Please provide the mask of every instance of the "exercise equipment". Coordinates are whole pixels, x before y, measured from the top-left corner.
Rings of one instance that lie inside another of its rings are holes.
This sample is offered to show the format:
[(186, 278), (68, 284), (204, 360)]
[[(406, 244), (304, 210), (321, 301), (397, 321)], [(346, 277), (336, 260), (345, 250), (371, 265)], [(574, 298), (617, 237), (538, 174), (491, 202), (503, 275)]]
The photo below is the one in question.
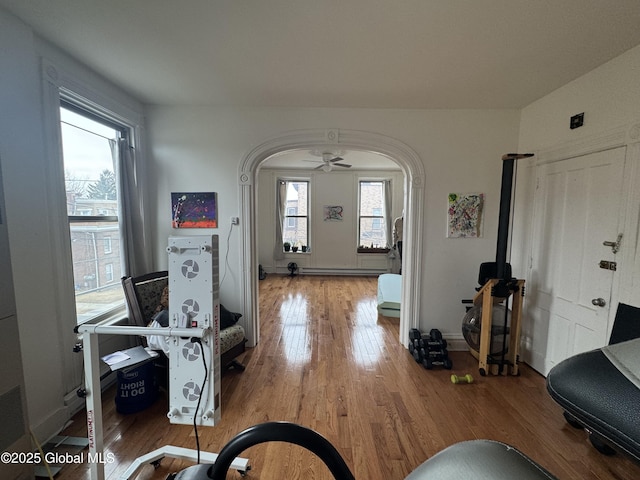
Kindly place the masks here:
[(451, 360), (448, 357), (447, 342), (443, 339), (442, 334), (438, 329), (432, 329), (428, 335), (424, 335), (417, 329), (411, 329), (409, 333), (410, 340), (408, 348), (415, 361), (422, 364), (427, 369), (431, 369), (435, 366), (442, 366), (447, 369), (451, 369), (453, 365)]
[[(506, 261), (508, 244), (509, 223), (512, 197), (515, 161), (519, 159), (530, 157), (534, 154), (509, 153), (502, 156), (503, 163), (498, 230), (495, 264), (483, 264), (485, 269), (495, 269), (495, 276), (486, 280), (472, 300), (473, 305), (481, 308), (478, 349), (470, 348), (471, 353), (478, 359), (480, 375), (492, 374), (497, 375), (508, 373), (519, 376), (519, 348), (522, 310), (525, 280), (512, 278), (509, 265)], [(494, 306), (502, 304), (506, 312), (509, 308), (509, 300), (511, 300), (511, 315), (505, 314), (502, 325), (502, 329), (498, 332), (502, 339), (502, 346), (498, 355), (492, 355), (491, 350)], [(463, 336), (465, 330), (463, 321)]]
[[(551, 480), (557, 478), (521, 452), (511, 446), (491, 440), (473, 440), (455, 444), (438, 453), (420, 465), (404, 479), (407, 480), (458, 480), (462, 479), (489, 480)], [(298, 445), (310, 451), (319, 457), (327, 467), (334, 478), (342, 480), (355, 480), (355, 477), (338, 451), (329, 441), (317, 432), (296, 424), (285, 422), (267, 422), (249, 428), (238, 434), (223, 447), (213, 465), (195, 465), (175, 474), (171, 480), (226, 480), (229, 467), (235, 457), (250, 447), (266, 442), (284, 442)]]
[(572, 356), (555, 365), (547, 375), (547, 389), (551, 397), (555, 401), (565, 410), (563, 415), (568, 424), (575, 428), (584, 429), (588, 432), (590, 442), (600, 452), (608, 456), (619, 451), (632, 457), (635, 461), (640, 462), (640, 424), (637, 420), (640, 410), (640, 337), (640, 308), (620, 303), (617, 309), (613, 329), (607, 346)]
[[(76, 327), (75, 332), (82, 334), (82, 347), (85, 369), (85, 394), (90, 458), (103, 458), (104, 448), (98, 334), (123, 335), (155, 335), (168, 337), (170, 378), (169, 385), (169, 411), (167, 415), (171, 423), (198, 426), (214, 426), (220, 419), (220, 322), (218, 292), (218, 236), (170, 237), (167, 251), (169, 255), (169, 327), (149, 327), (105, 325), (85, 323)], [(179, 458), (199, 462), (214, 462), (217, 458), (216, 454), (167, 445), (137, 458), (119, 478), (123, 480), (131, 478), (141, 466), (147, 463), (157, 465), (163, 457)], [(95, 480), (105, 480), (104, 462), (90, 462), (90, 479)], [(247, 459), (234, 459), (231, 464), (237, 471), (246, 472), (250, 467)]]
[(409, 332), (409, 337), (411, 341), (419, 339), (422, 337), (420, 330), (413, 328), (411, 328)]
[(448, 350), (445, 348), (436, 348), (438, 347), (426, 348), (422, 347), (418, 350), (420, 350), (420, 355), (424, 358), (430, 357), (435, 358), (448, 358)]
[(428, 356), (423, 359), (422, 363), (424, 367), (429, 370), (436, 366), (441, 366), (448, 370), (452, 369), (453, 365), (452, 361), (446, 356), (439, 355), (434, 357), (432, 356)]
[(418, 345), (420, 348), (431, 349), (447, 348), (447, 342), (445, 339), (437, 340), (432, 340), (429, 338), (420, 338), (418, 341)]
[(462, 383), (466, 383), (470, 384), (473, 383), (473, 377), (469, 374), (463, 375), (465, 376), (460, 376), (453, 374), (452, 373), (451, 378), (452, 383), (457, 384)]

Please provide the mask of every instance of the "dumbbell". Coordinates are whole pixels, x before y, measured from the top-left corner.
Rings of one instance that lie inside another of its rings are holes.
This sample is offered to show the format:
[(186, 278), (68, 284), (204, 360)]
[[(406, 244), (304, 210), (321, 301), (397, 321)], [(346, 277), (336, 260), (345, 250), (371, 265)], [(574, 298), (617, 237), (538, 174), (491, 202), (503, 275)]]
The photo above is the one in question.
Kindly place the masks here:
[(410, 342), (408, 348), (410, 355), (417, 361), (415, 362), (420, 362), (422, 358), (420, 356), (420, 350), (418, 346), (413, 342)]
[[(419, 347), (419, 341), (422, 335), (419, 329), (412, 328), (409, 332), (409, 338), (410, 340), (408, 345), (409, 353), (415, 358), (414, 354)], [(416, 358), (416, 361), (418, 362), (421, 360)]]
[(448, 350), (445, 348), (435, 349), (431, 349), (422, 347), (418, 350), (420, 350), (420, 354), (424, 359), (428, 356), (430, 356), (435, 359), (436, 358), (440, 357), (441, 359), (444, 358), (448, 358)]
[(451, 378), (452, 383), (456, 384), (461, 383), (465, 383), (465, 382), (469, 384), (473, 383), (473, 377), (469, 374), (463, 375), (465, 376), (460, 376), (453, 374), (452, 373)]
[(432, 329), (430, 332), (429, 336), (432, 341), (435, 341), (442, 340), (442, 333), (437, 329)]
[(420, 330), (413, 328), (411, 330), (410, 328), (409, 335), (410, 341), (413, 342), (415, 340), (419, 340), (422, 336)]
[(433, 340), (429, 337), (430, 338), (421, 338), (419, 341), (419, 347), (427, 349), (438, 349), (447, 347), (447, 341), (443, 339), (437, 340)]
[(451, 360), (447, 357), (437, 357), (434, 359), (430, 356), (423, 359), (422, 363), (425, 368), (429, 370), (433, 368), (433, 366), (442, 366), (446, 369), (451, 370), (453, 365)]
[(430, 357), (434, 361), (441, 361), (446, 358), (448, 358), (448, 352), (446, 349), (434, 350), (429, 350), (422, 348), (418, 348), (410, 345), (410, 352), (417, 363), (425, 362), (424, 361), (425, 358)]

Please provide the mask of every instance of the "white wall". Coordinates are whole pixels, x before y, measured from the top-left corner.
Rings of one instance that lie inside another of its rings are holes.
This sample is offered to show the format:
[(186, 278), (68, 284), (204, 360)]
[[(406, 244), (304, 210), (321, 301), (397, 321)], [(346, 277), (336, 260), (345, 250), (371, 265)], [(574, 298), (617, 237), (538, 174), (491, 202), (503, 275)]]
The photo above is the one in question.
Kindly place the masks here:
[[(529, 105), (522, 110), (519, 144), (523, 150), (547, 148), (565, 143), (578, 141), (640, 119), (640, 46), (637, 46), (596, 69)], [(581, 112), (585, 113), (584, 126), (573, 130), (569, 128), (570, 117)]]
[[(175, 106), (156, 106), (146, 109), (152, 167), (157, 189), (155, 200), (159, 217), (155, 220), (156, 262), (159, 268), (167, 265), (165, 249), (168, 236), (178, 234), (195, 235), (203, 232), (170, 229), (170, 192), (175, 191), (218, 191), (220, 222), (216, 233), (220, 235), (221, 253), (226, 251), (231, 217), (239, 214), (239, 165), (248, 153), (267, 139), (299, 129), (334, 128), (373, 132), (397, 139), (416, 151), (424, 163), (426, 174), (424, 187), (426, 200), (423, 236), (426, 254), (422, 262), (422, 309), (419, 320), (422, 329), (439, 328), (444, 332), (461, 338), (461, 320), (465, 310), (460, 301), (473, 295), (480, 262), (495, 259), (496, 235), (502, 162), (501, 155), (517, 148), (519, 112), (515, 111), (331, 109), (237, 108), (218, 108)], [(486, 210), (483, 239), (446, 239), (447, 194), (452, 193), (482, 192), (486, 194)], [(240, 283), (239, 230), (230, 231), (228, 271), (221, 289), (221, 298), (228, 308), (238, 308)]]
[(0, 69), (3, 73), (0, 95), (0, 155), (4, 176), (6, 205), (17, 311), (18, 315), (30, 421), (34, 425), (50, 422), (62, 424), (64, 417), (61, 339), (62, 332), (56, 318), (57, 304), (52, 286), (56, 281), (53, 269), (54, 253), (48, 248), (51, 244), (49, 226), (44, 143), (41, 104), (39, 64), (35, 51), (35, 40), (30, 30), (14, 18), (0, 11)]
[[(68, 229), (64, 194), (56, 198), (55, 192), (60, 189), (52, 162), (57, 158), (47, 142), (47, 132), (59, 126), (46, 123), (51, 113), (47, 108), (42, 86), (41, 62), (43, 54), (61, 68), (57, 73), (70, 72), (80, 81), (92, 86), (106, 98), (115, 99), (141, 111), (141, 106), (125, 94), (64, 54), (37, 38), (29, 27), (13, 16), (0, 9), (0, 122), (0, 157), (4, 178), (4, 190), (16, 305), (25, 378), (28, 413), (31, 428), (39, 439), (46, 440), (61, 429), (78, 403), (75, 393), (82, 370), (82, 355), (73, 354), (75, 317), (67, 307), (73, 303), (73, 289), (60, 288), (65, 272), (60, 272), (61, 240)], [(74, 402), (71, 408), (67, 401)]]
[[(402, 171), (377, 171), (335, 170), (331, 172), (290, 170), (263, 169), (259, 171), (258, 183), (258, 256), (259, 262), (267, 272), (288, 273), (286, 266), (291, 261), (296, 262), (300, 268), (326, 268), (340, 270), (368, 269), (388, 271), (393, 266), (397, 268), (388, 258), (386, 254), (360, 254), (356, 253), (358, 220), (358, 184), (359, 180), (382, 179), (391, 180), (392, 204), (391, 218), (397, 218), (402, 212), (404, 195)], [(306, 254), (298, 253), (285, 254), (284, 260), (274, 261), (276, 204), (276, 183), (278, 178), (305, 178), (310, 180), (310, 252)], [(343, 222), (325, 222), (323, 216), (323, 205), (341, 205), (344, 209)]]
[[(615, 274), (611, 300), (611, 308), (608, 328), (612, 328), (617, 303), (622, 302), (638, 306), (640, 302), (640, 253), (638, 249), (638, 223), (640, 214), (640, 45), (526, 107), (522, 112), (519, 141), (520, 151), (540, 152), (548, 157), (557, 158), (582, 154), (609, 144), (626, 145), (626, 179), (630, 192), (626, 199), (626, 219), (621, 250), (617, 256), (618, 268)], [(532, 241), (539, 234), (533, 228), (533, 211), (536, 177), (536, 157), (527, 162), (523, 162), (519, 171), (514, 220), (513, 251), (514, 261), (520, 264), (527, 264)], [(527, 314), (526, 299), (522, 334), (526, 345), (533, 344), (535, 336), (540, 334), (540, 328)], [(573, 130), (569, 128), (570, 116), (585, 112), (584, 126)], [(523, 358), (528, 361), (530, 352), (523, 351)], [(532, 286), (535, 278), (526, 278)]]
[[(628, 202), (627, 218), (630, 223), (627, 229), (631, 234), (624, 239), (622, 254), (626, 254), (627, 262), (634, 265), (620, 265), (626, 278), (621, 282), (620, 301), (640, 306), (640, 252), (631, 232), (637, 232), (640, 185), (637, 184), (639, 167), (636, 162), (640, 141), (640, 45), (533, 103), (522, 110), (519, 139), (520, 151), (538, 151), (542, 149), (565, 148), (583, 144), (587, 146), (593, 141), (617, 130), (627, 131), (627, 162), (632, 163), (630, 171), (636, 183)], [(524, 264), (530, 244), (528, 240), (537, 234), (530, 229), (532, 199), (535, 170), (525, 163), (519, 171), (518, 192), (514, 225), (514, 257)], [(585, 113), (584, 126), (573, 130), (569, 128), (569, 117), (581, 112)]]

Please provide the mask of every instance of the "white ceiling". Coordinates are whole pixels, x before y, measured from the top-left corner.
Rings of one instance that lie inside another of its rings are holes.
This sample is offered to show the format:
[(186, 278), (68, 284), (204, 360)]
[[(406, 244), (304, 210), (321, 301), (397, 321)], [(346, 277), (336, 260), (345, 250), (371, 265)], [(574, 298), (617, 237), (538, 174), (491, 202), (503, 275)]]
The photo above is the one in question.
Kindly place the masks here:
[(521, 108), (640, 43), (640, 0), (156, 0), (0, 0), (0, 4), (32, 26), (38, 33), (146, 103), (236, 106), (421, 108)]

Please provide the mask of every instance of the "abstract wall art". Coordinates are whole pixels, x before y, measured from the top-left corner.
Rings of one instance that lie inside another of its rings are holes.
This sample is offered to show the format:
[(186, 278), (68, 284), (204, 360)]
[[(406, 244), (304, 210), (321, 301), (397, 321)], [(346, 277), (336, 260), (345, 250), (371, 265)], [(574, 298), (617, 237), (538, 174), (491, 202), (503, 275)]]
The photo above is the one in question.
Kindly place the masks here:
[(447, 238), (477, 238), (482, 237), (482, 223), (484, 200), (484, 193), (478, 193), (462, 194), (456, 193), (451, 193), (448, 195), (447, 228)]
[(324, 221), (343, 221), (343, 206), (328, 206), (324, 205)]
[(217, 198), (217, 193), (213, 192), (202, 192), (198, 193), (171, 193), (172, 213), (172, 228), (217, 228), (217, 215), (218, 211)]

